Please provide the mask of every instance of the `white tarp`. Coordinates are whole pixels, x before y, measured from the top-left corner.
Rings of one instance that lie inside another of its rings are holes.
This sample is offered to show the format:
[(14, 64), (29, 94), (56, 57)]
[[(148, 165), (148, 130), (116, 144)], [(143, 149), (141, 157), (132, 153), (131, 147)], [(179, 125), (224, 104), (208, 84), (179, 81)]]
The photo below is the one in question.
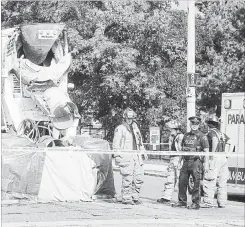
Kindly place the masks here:
[(43, 201), (48, 201), (52, 200), (61, 201), (90, 201), (97, 183), (97, 173), (94, 161), (87, 156), (87, 154), (78, 152), (71, 152), (66, 152), (50, 152), (46, 154), (45, 163), (44, 163), (42, 179), (38, 196), (38, 200)]

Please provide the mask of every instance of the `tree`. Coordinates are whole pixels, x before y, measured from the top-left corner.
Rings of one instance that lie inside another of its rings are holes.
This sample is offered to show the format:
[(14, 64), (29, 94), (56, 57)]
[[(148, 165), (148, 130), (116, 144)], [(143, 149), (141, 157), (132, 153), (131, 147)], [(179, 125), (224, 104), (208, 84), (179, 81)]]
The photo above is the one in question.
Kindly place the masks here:
[(235, 0), (233, 1), (226, 1), (221, 4), (213, 2), (207, 2), (200, 5), (201, 9), (205, 16), (204, 18), (197, 21), (197, 33), (198, 37), (197, 54), (197, 68), (200, 72), (202, 76), (206, 76), (207, 78), (203, 80), (203, 85), (199, 90), (199, 104), (208, 105), (209, 102), (220, 106), (221, 102), (221, 94), (225, 92), (245, 92), (245, 2), (241, 0)]
[[(95, 115), (103, 122), (108, 122), (111, 117), (116, 113), (120, 113), (123, 108), (130, 106), (135, 109), (139, 116), (139, 120), (146, 125), (155, 125), (175, 115), (176, 118), (183, 114), (185, 110), (183, 103), (185, 80), (185, 69), (186, 65), (185, 58), (185, 31), (186, 29), (185, 16), (183, 12), (172, 12), (170, 9), (170, 2), (164, 2), (156, 4), (137, 1), (126, 1), (122, 2), (105, 2), (103, 16), (105, 17), (100, 17), (100, 28), (97, 29), (100, 38), (94, 36), (93, 43), (89, 39), (87, 48), (91, 50), (83, 55), (83, 59), (89, 58), (88, 65), (83, 65), (84, 71), (76, 76), (82, 81), (81, 90), (86, 90), (88, 81), (95, 83), (90, 90), (90, 97), (97, 96), (96, 100), (91, 101)], [(81, 80), (81, 74), (84, 74), (84, 80)]]

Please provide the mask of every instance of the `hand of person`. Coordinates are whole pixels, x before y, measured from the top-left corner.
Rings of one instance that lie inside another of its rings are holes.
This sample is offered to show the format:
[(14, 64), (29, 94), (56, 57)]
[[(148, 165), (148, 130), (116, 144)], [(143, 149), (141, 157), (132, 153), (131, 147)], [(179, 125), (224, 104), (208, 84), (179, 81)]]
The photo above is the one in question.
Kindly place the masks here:
[(210, 167), (209, 169), (209, 162), (204, 162), (204, 171), (205, 173), (209, 171)]
[(178, 163), (174, 162), (172, 162), (174, 168), (178, 168)]
[(119, 155), (115, 157), (115, 164), (118, 165), (120, 164), (121, 160), (121, 156)]
[(210, 181), (210, 180), (214, 180), (215, 179), (214, 176), (214, 170), (212, 169), (212, 165), (210, 169), (210, 164), (213, 165), (210, 163), (206, 163), (208, 162), (204, 163), (204, 179)]
[(178, 162), (177, 169), (180, 170), (182, 166), (182, 163), (180, 162)]
[(226, 153), (226, 159), (228, 159), (230, 154), (227, 152)]
[(144, 160), (148, 161), (146, 160), (148, 160), (148, 155), (146, 154), (144, 154)]

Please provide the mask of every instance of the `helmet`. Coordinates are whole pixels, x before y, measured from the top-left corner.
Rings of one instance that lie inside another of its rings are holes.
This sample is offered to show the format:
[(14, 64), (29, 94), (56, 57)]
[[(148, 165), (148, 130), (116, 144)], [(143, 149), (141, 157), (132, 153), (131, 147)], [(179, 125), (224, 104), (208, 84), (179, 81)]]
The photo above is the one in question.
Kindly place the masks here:
[(207, 123), (210, 124), (215, 124), (216, 125), (220, 123), (219, 118), (215, 115), (214, 115), (208, 119)]
[(132, 119), (136, 118), (137, 115), (136, 114), (132, 109), (128, 108), (126, 108), (123, 113), (123, 117), (124, 119), (127, 118)]
[(174, 129), (180, 129), (181, 127), (180, 121), (179, 123), (177, 120), (173, 120), (169, 122), (168, 121), (167, 125), (169, 128)]

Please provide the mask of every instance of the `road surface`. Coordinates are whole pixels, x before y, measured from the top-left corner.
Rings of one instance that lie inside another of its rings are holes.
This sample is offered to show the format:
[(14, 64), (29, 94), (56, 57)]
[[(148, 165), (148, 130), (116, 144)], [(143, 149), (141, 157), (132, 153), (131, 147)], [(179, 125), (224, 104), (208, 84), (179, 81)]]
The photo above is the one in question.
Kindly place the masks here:
[[(28, 226), (43, 227), (48, 227), (59, 226), (57, 227), (71, 226), (75, 227), (82, 226), (90, 227), (99, 226), (139, 226), (143, 227), (147, 226), (190, 227), (210, 227), (244, 226), (244, 202), (234, 201), (229, 201), (225, 209), (216, 208), (195, 210), (190, 210), (183, 208), (173, 208), (169, 206), (157, 203), (155, 199), (160, 198), (163, 183), (165, 179), (161, 177), (145, 176), (145, 182), (141, 192), (143, 203), (142, 205), (134, 206), (126, 205), (115, 203), (111, 200), (99, 200), (92, 202), (63, 202), (45, 203), (45, 204), (26, 201), (20, 201), (15, 204), (10, 204), (8, 200), (2, 206), (2, 227), (24, 227)], [(115, 172), (115, 184), (118, 194), (120, 194), (121, 178), (119, 172)], [(177, 193), (175, 193), (174, 199), (177, 199)]]

